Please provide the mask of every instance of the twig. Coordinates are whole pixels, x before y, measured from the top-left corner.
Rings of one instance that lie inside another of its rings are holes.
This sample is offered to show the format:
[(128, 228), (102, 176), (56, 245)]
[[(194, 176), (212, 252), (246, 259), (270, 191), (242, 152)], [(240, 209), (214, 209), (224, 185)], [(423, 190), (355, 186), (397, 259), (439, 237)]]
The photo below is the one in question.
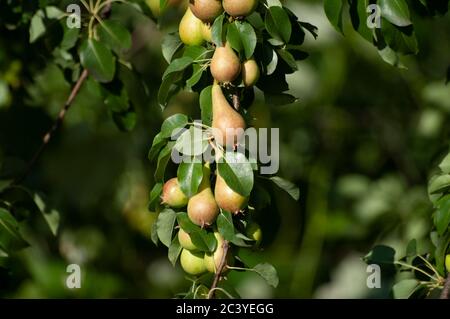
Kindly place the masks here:
[(34, 154), (32, 158), (28, 163), (22, 175), (13, 181), (13, 185), (21, 183), (28, 175), (31, 171), (34, 166), (45, 148), (49, 143), (54, 134), (61, 125), (67, 112), (71, 106), (75, 98), (79, 92), (82, 85), (88, 76), (88, 72), (85, 68), (81, 74), (78, 80), (74, 86), (70, 94), (63, 107), (59, 113), (57, 118), (55, 122), (48, 132), (44, 136), (42, 142), (40, 146)]
[(238, 111), (239, 111), (240, 107), (240, 97), (238, 93), (238, 88), (236, 88), (236, 89), (232, 96), (232, 100), (234, 108)]
[(222, 245), (223, 250), (223, 254), (218, 268), (216, 271), (214, 279), (208, 295), (208, 299), (213, 299), (215, 296), (215, 291), (219, 282), (221, 278), (222, 272), (224, 268), (226, 265), (227, 258), (229, 246), (229, 242), (225, 240), (224, 241)]
[(446, 279), (442, 292), (441, 291), (440, 299), (449, 299), (450, 295), (450, 273), (449, 273)]

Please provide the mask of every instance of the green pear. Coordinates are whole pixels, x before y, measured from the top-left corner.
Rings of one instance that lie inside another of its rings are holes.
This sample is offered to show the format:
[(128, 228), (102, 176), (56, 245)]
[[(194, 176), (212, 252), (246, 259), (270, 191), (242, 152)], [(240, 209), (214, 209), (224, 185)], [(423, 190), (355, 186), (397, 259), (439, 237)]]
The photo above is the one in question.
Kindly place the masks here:
[(193, 243), (189, 233), (185, 232), (181, 227), (178, 233), (178, 239), (180, 244), (182, 248), (187, 249), (191, 251), (197, 251), (198, 249), (198, 247)]
[(262, 240), (262, 231), (260, 227), (257, 223), (253, 222), (252, 222), (248, 224), (246, 228), (246, 236), (251, 239), (255, 241), (255, 242), (254, 246), (257, 247), (259, 246)]
[(162, 204), (165, 204), (173, 208), (181, 208), (186, 206), (188, 202), (188, 198), (186, 196), (182, 191), (179, 185), (177, 178), (172, 178), (165, 183), (163, 187), (162, 194), (161, 199), (162, 197)]
[(204, 254), (199, 252), (193, 252), (186, 249), (183, 249), (181, 253), (180, 260), (180, 262), (181, 266), (185, 272), (191, 275), (200, 275), (206, 272), (206, 267), (204, 261)]
[(249, 59), (242, 64), (242, 69), (241, 71), (243, 82), (246, 87), (250, 87), (255, 85), (259, 79), (260, 75), (260, 70), (258, 66), (258, 65), (254, 59)]
[(203, 22), (195, 16), (188, 7), (179, 25), (179, 33), (181, 41), (185, 44), (194, 46), (197, 45), (202, 45), (204, 42), (202, 31), (203, 27)]
[(203, 178), (201, 183), (199, 187), (198, 193), (191, 197), (189, 200), (187, 208), (187, 212), (190, 219), (193, 223), (201, 227), (209, 226), (214, 223), (219, 213), (219, 208), (214, 198), (210, 183), (210, 170), (209, 163), (206, 163), (203, 167)]
[(230, 188), (220, 174), (217, 174), (216, 182), (214, 192), (216, 201), (219, 207), (224, 210), (236, 214), (238, 213), (247, 206), (248, 201), (248, 197), (244, 197)]

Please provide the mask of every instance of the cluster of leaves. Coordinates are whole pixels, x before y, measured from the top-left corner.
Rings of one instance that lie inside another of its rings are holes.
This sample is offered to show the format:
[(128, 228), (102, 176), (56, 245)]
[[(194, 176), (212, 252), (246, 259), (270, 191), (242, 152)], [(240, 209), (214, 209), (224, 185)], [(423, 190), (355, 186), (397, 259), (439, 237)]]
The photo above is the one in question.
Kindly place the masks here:
[[(343, 0), (324, 0), (324, 6), (325, 12), (329, 20), (332, 24), (340, 33), (344, 34), (344, 22), (347, 17), (346, 12), (347, 10), (353, 29), (366, 40), (374, 45), (385, 62), (400, 68), (406, 68), (403, 60), (405, 55), (417, 54), (419, 50), (411, 14), (412, 10), (419, 15), (426, 16), (433, 16), (439, 14), (445, 14), (448, 10), (449, 0), (438, 0), (440, 1), (426, 0), (409, 1), (403, 0), (348, 0), (348, 2)], [(378, 9), (371, 9), (370, 5), (377, 5)]]
[[(310, 32), (316, 39), (317, 35), (317, 28), (309, 23), (299, 21), (295, 14), (287, 8), (282, 6), (281, 2), (277, 0), (270, 0), (262, 2), (257, 10), (243, 20), (235, 20), (229, 19), (226, 13), (219, 15), (212, 24), (212, 43), (202, 46), (184, 46), (179, 37), (178, 32), (166, 34), (162, 44), (163, 54), (169, 65), (163, 77), (163, 81), (158, 94), (158, 100), (161, 106), (165, 107), (172, 96), (184, 88), (201, 94), (200, 101), (203, 113), (202, 120), (206, 125), (210, 121), (209, 112), (203, 110), (209, 106), (203, 104), (211, 89), (209, 85), (212, 81), (208, 65), (216, 46), (222, 46), (226, 40), (242, 59), (250, 59), (253, 55), (260, 66), (262, 75), (256, 86), (264, 93), (267, 104), (274, 105), (289, 104), (295, 102), (296, 98), (284, 92), (290, 89), (286, 80), (286, 75), (297, 71), (297, 61), (305, 59), (309, 56), (301, 47), (305, 40), (306, 32)], [(244, 89), (242, 83), (237, 87), (241, 88), (241, 106), (245, 108), (253, 104), (254, 94), (254, 88)]]

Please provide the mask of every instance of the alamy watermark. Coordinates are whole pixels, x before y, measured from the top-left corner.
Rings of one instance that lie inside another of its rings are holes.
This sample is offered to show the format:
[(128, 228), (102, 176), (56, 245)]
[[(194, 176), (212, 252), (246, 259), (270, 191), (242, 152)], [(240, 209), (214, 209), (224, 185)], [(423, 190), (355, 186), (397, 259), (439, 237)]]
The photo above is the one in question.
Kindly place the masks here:
[(371, 4), (367, 6), (366, 12), (369, 14), (366, 23), (367, 21), (367, 27), (370, 29), (381, 28), (381, 9), (379, 5), (375, 4)]
[(77, 264), (71, 264), (67, 266), (66, 271), (69, 274), (66, 279), (66, 284), (67, 288), (72, 289), (77, 289), (81, 288), (81, 269), (79, 265)]
[(377, 289), (381, 288), (381, 267), (376, 264), (372, 264), (367, 266), (366, 272), (370, 274), (367, 278), (366, 283), (367, 287), (370, 289), (378, 288)]

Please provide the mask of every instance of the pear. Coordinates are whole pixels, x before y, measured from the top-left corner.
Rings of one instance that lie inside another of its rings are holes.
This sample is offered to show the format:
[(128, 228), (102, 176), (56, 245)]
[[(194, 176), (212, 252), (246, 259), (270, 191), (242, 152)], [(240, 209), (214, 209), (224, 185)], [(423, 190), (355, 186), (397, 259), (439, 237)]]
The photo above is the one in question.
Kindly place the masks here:
[[(223, 245), (224, 240), (222, 236), (219, 232), (215, 231), (214, 234), (217, 240), (217, 245), (216, 250), (212, 253), (206, 253), (204, 256), (204, 263), (207, 270), (212, 273), (216, 273), (221, 263), (224, 252)], [(226, 265), (231, 266), (234, 264), (234, 259), (229, 250), (226, 257)], [(223, 267), (222, 273), (226, 272), (226, 267)]]
[(181, 208), (187, 205), (188, 199), (181, 189), (178, 182), (178, 178), (172, 178), (165, 183), (163, 187), (161, 199), (162, 199), (162, 203), (167, 205), (173, 208)]
[(217, 82), (221, 83), (229, 83), (235, 80), (239, 76), (241, 68), (241, 64), (239, 58), (227, 42), (224, 46), (216, 48), (213, 56), (211, 60), (210, 70), (212, 75)]
[(208, 42), (212, 42), (212, 28), (211, 24), (205, 23), (203, 23), (202, 26), (202, 35), (204, 40)]
[(248, 202), (248, 198), (241, 195), (230, 188), (222, 177), (218, 173), (217, 175), (215, 187), (215, 198), (217, 203), (220, 208), (231, 213), (236, 214), (246, 207)]
[(259, 79), (260, 75), (260, 70), (258, 66), (258, 65), (254, 59), (249, 59), (242, 64), (242, 71), (241, 69), (243, 82), (246, 87), (250, 87), (255, 85)]
[(178, 239), (181, 246), (183, 248), (193, 251), (197, 251), (198, 249), (198, 247), (193, 243), (189, 234), (182, 229), (180, 228), (179, 232), (178, 233)]
[(205, 22), (213, 22), (217, 16), (219, 16), (223, 11), (222, 4), (220, 0), (189, 0), (189, 7), (195, 16), (201, 20)]
[(179, 33), (181, 41), (185, 44), (194, 46), (197, 45), (202, 45), (204, 41), (202, 31), (203, 26), (203, 22), (195, 16), (188, 7), (179, 25)]
[(210, 170), (209, 163), (206, 163), (203, 168), (203, 178), (201, 184), (200, 184), (198, 193), (190, 198), (188, 203), (187, 210), (188, 215), (191, 221), (195, 224), (201, 227), (209, 226), (213, 224), (217, 217), (219, 213), (219, 208), (215, 200), (211, 189), (210, 180)]
[[(147, 0), (145, 1), (147, 5), (148, 6), (155, 17), (159, 17), (163, 12), (161, 12), (160, 1), (161, 0)], [(183, 0), (169, 0), (166, 8), (178, 6), (182, 4)]]
[(224, 9), (230, 16), (235, 17), (245, 17), (249, 15), (257, 8), (259, 1), (260, 0), (223, 0), (222, 4)]
[(262, 231), (259, 225), (255, 222), (252, 222), (248, 224), (245, 231), (247, 237), (255, 241), (254, 247), (258, 247), (260, 244), (262, 240)]
[(204, 254), (199, 252), (193, 252), (186, 249), (183, 249), (181, 253), (180, 260), (181, 267), (182, 267), (185, 272), (191, 275), (200, 275), (206, 272), (207, 271), (206, 266), (204, 260)]
[(447, 254), (445, 258), (445, 264), (447, 272), (449, 272), (450, 274), (450, 254)]
[(244, 119), (228, 102), (225, 97), (220, 86), (215, 82), (212, 88), (212, 124), (213, 134), (217, 142), (221, 145), (225, 145), (229, 148), (233, 148), (241, 138), (246, 127)]

